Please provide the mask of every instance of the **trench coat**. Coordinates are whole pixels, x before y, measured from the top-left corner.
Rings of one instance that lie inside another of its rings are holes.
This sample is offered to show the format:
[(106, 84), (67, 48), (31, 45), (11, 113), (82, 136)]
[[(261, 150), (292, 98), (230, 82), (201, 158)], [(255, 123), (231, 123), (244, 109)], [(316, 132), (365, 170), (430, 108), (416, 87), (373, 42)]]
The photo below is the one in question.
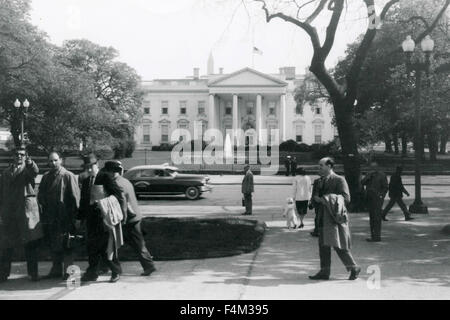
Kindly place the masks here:
[[(325, 202), (329, 204), (330, 195), (340, 195), (343, 197), (343, 209), (345, 212), (340, 212), (341, 215), (345, 215), (347, 218), (340, 223), (338, 223), (328, 211), (324, 204), (321, 204), (319, 208), (319, 223), (322, 227), (322, 237), (318, 238), (322, 245), (348, 250), (351, 248), (351, 237), (348, 222), (348, 217), (345, 204), (350, 203), (350, 195), (348, 185), (344, 177), (342, 177), (334, 173), (332, 173), (329, 177), (323, 179), (322, 191), (322, 195), (321, 199)], [(335, 196), (330, 197), (335, 198)]]
[(35, 178), (39, 171), (38, 167), (34, 161), (29, 164), (23, 164), (15, 173), (13, 165), (3, 171), (0, 180), (0, 219), (2, 222), (0, 225), (0, 248), (14, 248), (25, 244), (31, 241), (36, 240), (42, 237), (42, 228), (40, 223), (35, 224), (31, 230), (29, 226), (29, 219), (26, 214), (32, 211), (37, 214), (38, 210), (36, 203), (34, 188), (35, 184)]
[(241, 192), (244, 194), (249, 194), (254, 192), (254, 190), (253, 173), (249, 170), (248, 170), (245, 175), (242, 182), (241, 188)]
[(75, 234), (75, 221), (79, 207), (80, 193), (77, 180), (74, 174), (62, 167), (55, 172), (51, 171), (44, 174), (39, 187), (38, 198), (39, 205), (42, 207), (42, 221), (44, 224), (44, 232), (52, 251), (60, 251), (64, 249), (63, 244), (63, 238), (66, 233)]

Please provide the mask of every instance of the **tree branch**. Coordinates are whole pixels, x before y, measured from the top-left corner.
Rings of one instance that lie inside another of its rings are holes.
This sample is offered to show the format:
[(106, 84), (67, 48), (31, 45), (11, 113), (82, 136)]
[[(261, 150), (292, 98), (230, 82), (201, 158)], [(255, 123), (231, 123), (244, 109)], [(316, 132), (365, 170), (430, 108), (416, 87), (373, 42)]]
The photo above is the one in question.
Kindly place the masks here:
[[(357, 85), (357, 81), (361, 71), (364, 62), (367, 56), (374, 38), (375, 38), (377, 28), (368, 28), (365, 34), (361, 43), (356, 52), (355, 57), (352, 64), (346, 77), (347, 83), (347, 93), (346, 97), (349, 101), (353, 101), (356, 99)], [(388, 10), (396, 3), (400, 0), (390, 0), (383, 8), (379, 17), (380, 18), (380, 22), (384, 20)], [(368, 10), (369, 19), (370, 19), (369, 10), (374, 7), (374, 0), (364, 0), (365, 3)]]
[(304, 30), (310, 37), (314, 50), (320, 49), (320, 43), (318, 35), (316, 29), (312, 26), (306, 23), (300, 21), (292, 17), (280, 12), (272, 14), (271, 15), (264, 0), (254, 0), (254, 1), (262, 3), (262, 8), (265, 13), (266, 17), (266, 21), (269, 22), (275, 18), (279, 18), (285, 21), (296, 25)]
[(429, 27), (421, 33), (415, 41), (417, 43), (419, 42), (432, 32), (433, 30), (436, 26), (443, 15), (446, 11), (450, 4), (450, 0), (446, 0), (445, 4), (444, 5), (441, 9), (440, 11), (431, 25), (427, 26)]
[(333, 45), (337, 28), (338, 26), (340, 17), (343, 10), (344, 4), (344, 0), (335, 0), (334, 2), (333, 11), (332, 18), (331, 16), (330, 22), (327, 28), (325, 41), (321, 51), (324, 60), (325, 60), (329, 53)]
[(322, 11), (328, 0), (321, 0), (321, 1), (318, 6), (315, 10), (305, 21), (305, 23), (309, 24), (313, 22), (315, 19), (320, 13)]

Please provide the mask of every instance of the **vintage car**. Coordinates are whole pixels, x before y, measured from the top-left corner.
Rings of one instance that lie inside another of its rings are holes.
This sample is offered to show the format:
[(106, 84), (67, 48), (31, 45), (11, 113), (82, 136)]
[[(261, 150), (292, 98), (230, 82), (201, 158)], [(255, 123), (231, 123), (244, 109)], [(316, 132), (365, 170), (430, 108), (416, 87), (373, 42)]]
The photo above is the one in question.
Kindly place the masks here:
[(135, 191), (137, 197), (156, 195), (174, 195), (185, 194), (188, 199), (193, 200), (198, 199), (202, 193), (212, 191), (212, 187), (209, 183), (209, 177), (201, 175), (187, 174), (179, 173), (178, 168), (164, 164), (162, 165), (147, 165), (137, 166), (130, 169), (123, 175), (133, 184)]

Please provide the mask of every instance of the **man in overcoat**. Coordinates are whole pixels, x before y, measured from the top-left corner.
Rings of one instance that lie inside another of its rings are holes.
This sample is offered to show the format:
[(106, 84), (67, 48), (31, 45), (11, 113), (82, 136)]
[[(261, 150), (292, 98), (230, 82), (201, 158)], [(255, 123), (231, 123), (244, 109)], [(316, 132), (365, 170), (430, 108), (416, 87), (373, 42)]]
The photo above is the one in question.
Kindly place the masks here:
[(112, 273), (110, 282), (115, 282), (119, 280), (122, 270), (117, 256), (115, 254), (112, 260), (108, 260), (106, 256), (109, 235), (107, 230), (104, 225), (103, 218), (100, 209), (95, 201), (94, 186), (103, 186), (104, 192), (104, 197), (114, 195), (121, 205), (124, 218), (126, 220), (126, 209), (124, 199), (123, 191), (113, 180), (110, 176), (103, 171), (99, 171), (98, 161), (94, 154), (89, 154), (83, 158), (85, 168), (89, 173), (89, 178), (84, 179), (82, 183), (81, 192), (80, 206), (77, 218), (86, 222), (86, 234), (88, 258), (89, 265), (81, 280), (82, 282), (95, 281), (98, 279), (98, 269), (101, 261), (107, 264)]
[(0, 271), (0, 282), (6, 281), (10, 274), (12, 257), (15, 247), (24, 246), (27, 265), (27, 271), (32, 281), (38, 281), (38, 259), (37, 250), (42, 233), (37, 204), (35, 200), (35, 179), (39, 171), (38, 167), (34, 161), (29, 158), (24, 148), (18, 148), (15, 152), (13, 164), (2, 172), (0, 180), (0, 246), (1, 250)]
[(350, 273), (349, 280), (356, 280), (361, 270), (355, 262), (351, 253), (351, 237), (348, 222), (348, 215), (344, 205), (343, 221), (336, 222), (326, 209), (325, 206), (327, 205), (325, 197), (331, 195), (341, 195), (346, 203), (350, 203), (350, 194), (346, 179), (333, 172), (334, 163), (333, 159), (327, 157), (319, 160), (319, 174), (323, 179), (322, 183), (321, 198), (317, 194), (313, 199), (320, 204), (319, 211), (319, 242), (320, 270), (317, 274), (313, 276), (308, 277), (313, 280), (328, 280), (330, 275), (331, 263), (331, 248), (333, 247), (346, 268)]
[(380, 170), (376, 161), (372, 160), (370, 163), (371, 171), (362, 179), (361, 184), (366, 187), (366, 200), (369, 213), (370, 225), (370, 229), (371, 237), (365, 240), (369, 242), (377, 242), (381, 241), (381, 231), (382, 209), (383, 202), (386, 194), (388, 190), (388, 184), (387, 179), (385, 173)]
[(244, 199), (245, 208), (245, 213), (242, 215), (251, 215), (252, 213), (252, 194), (254, 191), (253, 173), (251, 172), (250, 167), (249, 165), (245, 165), (244, 170), (244, 177), (242, 182), (241, 191), (243, 195)]
[(142, 276), (148, 276), (156, 270), (152, 257), (147, 248), (144, 237), (142, 233), (141, 226), (142, 215), (140, 211), (136, 197), (134, 188), (130, 181), (122, 176), (123, 168), (121, 162), (116, 160), (106, 161), (104, 169), (107, 172), (111, 172), (116, 183), (123, 189), (124, 195), (125, 205), (127, 212), (127, 218), (123, 227), (123, 233), (125, 242), (131, 246), (137, 254), (143, 270)]
[(74, 263), (73, 252), (73, 247), (68, 244), (68, 239), (76, 234), (76, 217), (79, 205), (80, 196), (80, 192), (75, 175), (63, 167), (61, 157), (58, 152), (51, 152), (48, 157), (50, 169), (42, 178), (39, 188), (38, 197), (39, 204), (42, 208), (42, 220), (44, 228), (44, 233), (49, 245), (52, 257), (52, 266), (50, 271), (46, 278), (63, 278), (65, 281), (69, 276), (66, 269)]

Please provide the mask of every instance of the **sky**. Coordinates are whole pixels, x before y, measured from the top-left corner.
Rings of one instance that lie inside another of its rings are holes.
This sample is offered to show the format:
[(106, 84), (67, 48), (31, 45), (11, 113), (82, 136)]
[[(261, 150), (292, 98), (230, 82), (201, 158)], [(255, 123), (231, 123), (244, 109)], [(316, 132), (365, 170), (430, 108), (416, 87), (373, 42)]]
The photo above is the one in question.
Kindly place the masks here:
[[(31, 22), (47, 33), (51, 42), (58, 45), (62, 44), (64, 40), (84, 38), (103, 46), (112, 46), (120, 52), (119, 60), (133, 67), (144, 80), (167, 78), (183, 78), (192, 75), (194, 67), (199, 67), (202, 75), (206, 73), (207, 60), (211, 52), (214, 58), (215, 73), (221, 66), (226, 74), (248, 67), (267, 73), (277, 73), (280, 67), (295, 66), (298, 73), (302, 73), (309, 65), (312, 54), (312, 48), (308, 37), (305, 32), (296, 26), (278, 19), (266, 23), (260, 4), (247, 2), (244, 6), (242, 0), (55, 0), (32, 0)], [(337, 34), (334, 47), (327, 61), (327, 66), (332, 67), (344, 55), (347, 44), (353, 42), (367, 27), (367, 12), (362, 1), (352, 1), (353, 5), (344, 12)], [(317, 31), (323, 35), (330, 15), (325, 15), (316, 21)], [(253, 46), (262, 51), (262, 55), (252, 54)]]

